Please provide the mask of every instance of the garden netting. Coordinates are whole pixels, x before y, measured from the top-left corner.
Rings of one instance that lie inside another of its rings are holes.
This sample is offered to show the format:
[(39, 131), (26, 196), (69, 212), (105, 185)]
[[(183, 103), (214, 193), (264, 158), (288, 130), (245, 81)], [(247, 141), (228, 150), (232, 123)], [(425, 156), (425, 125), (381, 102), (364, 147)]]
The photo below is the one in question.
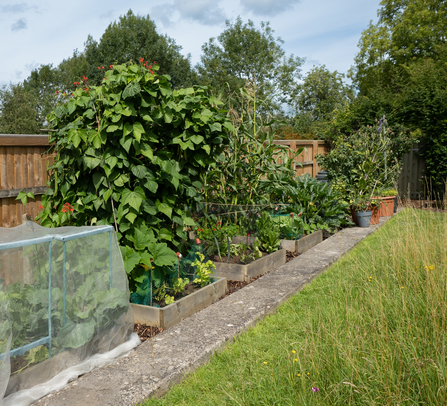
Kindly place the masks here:
[[(97, 366), (104, 365), (137, 345), (140, 341), (133, 332), (134, 321), (129, 299), (128, 281), (115, 232), (111, 226), (46, 228), (29, 221), (15, 228), (0, 228), (0, 405), (25, 405), (61, 386), (61, 379), (66, 381), (86, 372)], [(67, 369), (73, 372), (58, 380), (56, 376)]]

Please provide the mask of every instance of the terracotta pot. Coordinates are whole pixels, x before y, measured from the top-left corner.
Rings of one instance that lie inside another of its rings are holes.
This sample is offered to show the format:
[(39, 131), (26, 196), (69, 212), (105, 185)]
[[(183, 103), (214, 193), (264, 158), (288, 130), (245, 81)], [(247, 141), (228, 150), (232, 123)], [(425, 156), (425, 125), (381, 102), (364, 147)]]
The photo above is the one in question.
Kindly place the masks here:
[(378, 206), (373, 206), (375, 207), (370, 207), (367, 209), (372, 211), (372, 213), (370, 223), (372, 225), (378, 224), (380, 219), (380, 213), (379, 215), (380, 210), (380, 207)]
[(386, 197), (381, 197), (380, 207), (379, 212), (379, 216), (381, 217), (385, 217), (392, 216), (394, 212), (394, 205), (396, 196), (388, 196)]

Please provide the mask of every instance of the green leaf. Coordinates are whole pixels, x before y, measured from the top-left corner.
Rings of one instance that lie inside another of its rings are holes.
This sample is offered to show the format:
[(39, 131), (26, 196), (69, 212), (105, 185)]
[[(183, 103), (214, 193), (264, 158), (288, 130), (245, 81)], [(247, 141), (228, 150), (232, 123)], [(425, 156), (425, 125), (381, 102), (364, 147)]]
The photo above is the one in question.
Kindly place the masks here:
[(136, 81), (130, 81), (124, 90), (122, 94), (122, 98), (124, 99), (135, 96), (135, 95), (140, 94), (141, 90), (140, 84)]
[(124, 266), (127, 274), (130, 274), (136, 265), (140, 263), (140, 259), (141, 257), (139, 253), (135, 251), (130, 247), (126, 246), (128, 247), (120, 247), (123, 256)]
[(127, 121), (124, 125), (123, 133), (123, 137), (127, 136), (128, 134), (132, 133), (133, 129), (132, 124), (128, 122)]
[(125, 149), (128, 154), (130, 149), (130, 148), (132, 144), (132, 138), (130, 137), (122, 137), (121, 139), (120, 137), (120, 142), (121, 146)]
[(115, 167), (118, 162), (118, 158), (114, 156), (110, 155), (105, 158), (105, 163), (109, 166), (111, 170)]
[(97, 191), (99, 187), (102, 184), (106, 177), (99, 172), (95, 172), (92, 177), (94, 186)]
[(167, 243), (152, 243), (148, 245), (149, 254), (153, 259), (153, 263), (157, 266), (170, 266), (176, 263), (177, 257), (174, 251), (167, 247)]
[(141, 179), (145, 178), (148, 173), (148, 171), (146, 167), (142, 165), (138, 165), (136, 166), (132, 166), (131, 169), (132, 173), (138, 178)]
[(131, 213), (129, 213), (124, 217), (128, 220), (133, 224), (136, 218), (137, 218), (137, 214), (133, 213), (129, 212)]
[(154, 194), (157, 192), (158, 187), (158, 183), (152, 180), (148, 179), (146, 179), (143, 185), (146, 188)]
[(170, 218), (171, 218), (172, 214), (172, 207), (166, 204), (161, 202), (157, 199), (155, 203), (158, 210), (166, 215)]
[(140, 142), (141, 138), (141, 135), (145, 133), (145, 131), (141, 123), (137, 122), (136, 121), (133, 125), (133, 133), (138, 142)]
[(148, 158), (152, 160), (153, 158), (153, 151), (149, 144), (145, 143), (141, 143), (140, 146), (140, 148), (141, 154)]
[(113, 192), (112, 189), (107, 189), (103, 194), (102, 196), (105, 202), (107, 202), (110, 197), (111, 196)]
[(197, 144), (201, 143), (204, 139), (204, 137), (203, 136), (195, 135), (194, 135), (189, 138), (189, 139), (196, 144)]
[(122, 204), (128, 204), (136, 210), (138, 211), (140, 207), (142, 202), (146, 197), (143, 189), (139, 187), (136, 187), (133, 192), (132, 190), (126, 189), (122, 192), (122, 198), (121, 200)]
[(69, 319), (66, 324), (59, 332), (58, 339), (57, 338), (58, 344), (61, 348), (78, 348), (85, 344), (92, 338), (95, 331), (95, 323), (94, 319), (90, 319), (86, 321), (81, 323), (75, 323)]

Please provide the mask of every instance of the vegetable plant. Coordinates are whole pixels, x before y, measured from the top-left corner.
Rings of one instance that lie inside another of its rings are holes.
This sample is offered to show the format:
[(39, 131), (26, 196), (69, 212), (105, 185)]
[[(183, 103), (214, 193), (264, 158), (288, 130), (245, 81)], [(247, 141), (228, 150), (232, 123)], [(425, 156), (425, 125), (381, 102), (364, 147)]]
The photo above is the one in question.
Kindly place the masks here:
[(263, 211), (260, 215), (259, 220), (256, 221), (257, 231), (256, 237), (260, 243), (260, 249), (266, 252), (271, 253), (278, 250), (280, 247), (280, 232), (279, 228), (275, 223), (267, 212)]
[(198, 284), (201, 288), (207, 285), (211, 282), (211, 276), (213, 273), (213, 269), (216, 268), (212, 261), (208, 260), (207, 262), (204, 261), (205, 257), (201, 252), (197, 253), (198, 258), (191, 264), (195, 269), (196, 277), (193, 282)]
[[(172, 90), (168, 75), (157, 75), (159, 65), (141, 60), (139, 64), (112, 65), (106, 73), (101, 86), (89, 86), (86, 76), (67, 101), (58, 107), (47, 117), (54, 131), (48, 139), (56, 155), (54, 163), (49, 169), (49, 188), (42, 201), (45, 208), (37, 218), (43, 226), (64, 226), (71, 219), (72, 226), (113, 224), (116, 228), (132, 290), (144, 280), (145, 267), (154, 267), (158, 287), (170, 276), (165, 273), (176, 261), (175, 250), (179, 250), (186, 237), (185, 227), (195, 225), (185, 206), (196, 199), (200, 200), (201, 176), (208, 168), (212, 168), (228, 142), (228, 132), (234, 128), (219, 107), (222, 103), (212, 95), (207, 87), (196, 86), (192, 88)], [(69, 202), (74, 212), (67, 213), (60, 209)]]

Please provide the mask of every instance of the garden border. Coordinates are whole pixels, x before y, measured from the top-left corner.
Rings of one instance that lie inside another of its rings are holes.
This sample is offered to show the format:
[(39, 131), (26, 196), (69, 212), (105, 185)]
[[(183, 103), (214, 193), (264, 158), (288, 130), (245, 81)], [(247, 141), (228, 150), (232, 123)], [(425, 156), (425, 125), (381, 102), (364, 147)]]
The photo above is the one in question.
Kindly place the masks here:
[(239, 334), (254, 325), (268, 314), (273, 312), (290, 297), (295, 294), (361, 241), (382, 226), (390, 217), (380, 219), (379, 224), (366, 228), (355, 227), (342, 230), (293, 260), (272, 271), (240, 290), (180, 322), (173, 328), (169, 329), (140, 345), (126, 357), (121, 358), (113, 365), (95, 370), (70, 383), (67, 387), (35, 402), (34, 406), (77, 406), (82, 403), (91, 406), (108, 405), (132, 406), (150, 397), (163, 395), (171, 386), (182, 381), (186, 375), (208, 361), (214, 352), (222, 348)]

